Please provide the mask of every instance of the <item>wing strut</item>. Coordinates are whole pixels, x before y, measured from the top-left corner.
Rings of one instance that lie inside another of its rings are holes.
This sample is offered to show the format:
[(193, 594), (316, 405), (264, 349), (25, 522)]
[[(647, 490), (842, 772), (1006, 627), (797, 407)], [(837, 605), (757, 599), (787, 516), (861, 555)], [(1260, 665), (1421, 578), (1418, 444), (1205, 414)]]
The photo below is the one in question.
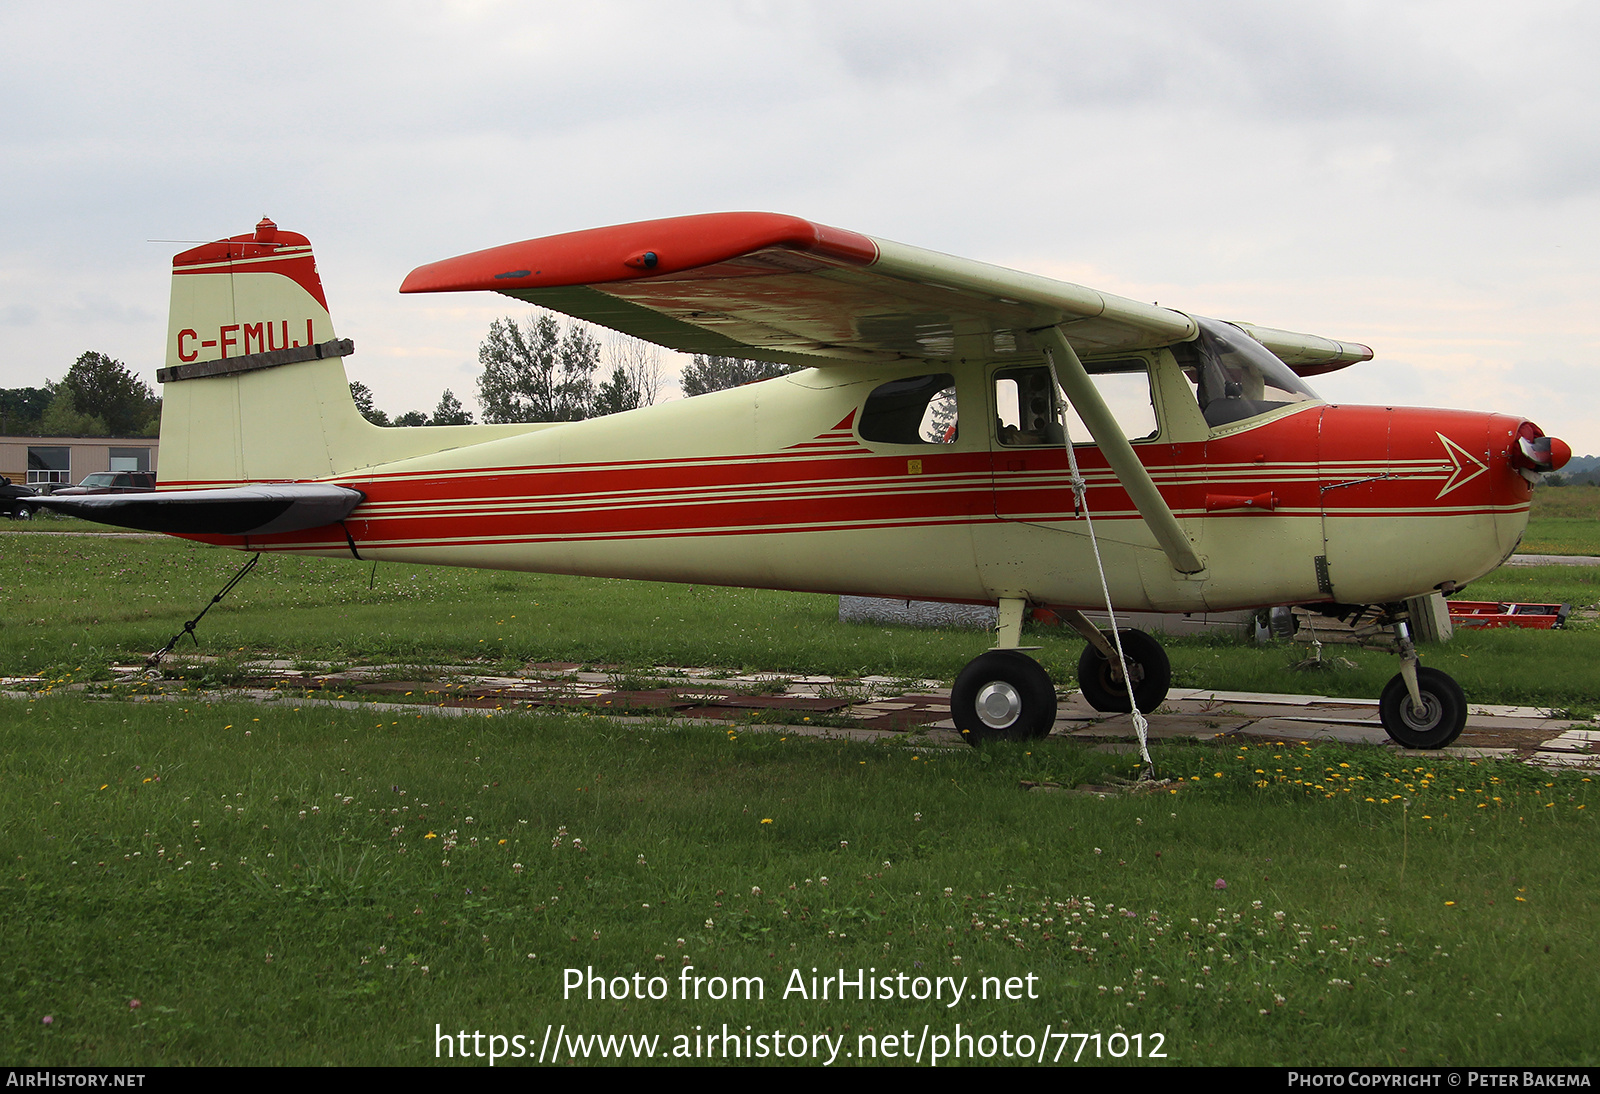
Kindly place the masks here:
[(1061, 386), (1143, 519), (1154, 534), (1175, 570), (1187, 574), (1200, 574), (1205, 567), (1093, 383), (1079, 358), (1059, 328), (1052, 326), (1031, 332), (1043, 342), (1044, 354), (1057, 383)]

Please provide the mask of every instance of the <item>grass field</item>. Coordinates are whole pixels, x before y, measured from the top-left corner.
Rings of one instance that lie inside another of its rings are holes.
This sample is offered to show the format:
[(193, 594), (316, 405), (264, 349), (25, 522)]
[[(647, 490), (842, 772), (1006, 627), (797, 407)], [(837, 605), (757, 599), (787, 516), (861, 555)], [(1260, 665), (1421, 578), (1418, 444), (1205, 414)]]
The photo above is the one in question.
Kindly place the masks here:
[[(519, 715), (486, 719), (186, 701), (135, 704), (53, 694), (0, 703), (6, 784), (0, 800), (0, 1045), (16, 1064), (432, 1063), (436, 1030), (518, 1036), (532, 1056), (565, 1026), (563, 1057), (611, 1050), (590, 1035), (655, 1036), (657, 1057), (705, 1051), (705, 1032), (803, 1036), (808, 1054), (953, 1050), (964, 1032), (980, 1062), (1015, 1063), (1024, 1036), (1033, 1056), (1177, 1063), (1592, 1064), (1592, 894), (1597, 890), (1593, 782), (1512, 765), (1398, 758), (1382, 749), (1161, 745), (1157, 762), (1182, 791), (1105, 799), (1019, 790), (1023, 780), (1071, 785), (1132, 773), (1125, 758), (1062, 739), (980, 751), (823, 742), (762, 732)], [(412, 663), (551, 660), (949, 678), (989, 642), (983, 633), (839, 625), (831, 597), (265, 557), (257, 571), (200, 624), (201, 653)], [(0, 542), (0, 586), (8, 590), (0, 669), (81, 681), (164, 643), (245, 558), (175, 541), (27, 535)], [(1425, 654), (1457, 675), (1474, 700), (1596, 708), (1600, 631), (1473, 633)], [(1287, 669), (1304, 651), (1192, 640), (1169, 643), (1178, 683), (1372, 695), (1395, 669), (1391, 657), (1359, 652), (1360, 670), (1310, 676)], [(963, 1000), (813, 999), (783, 990), (827, 973), (967, 978)], [(1556, 567), (1495, 573), (1468, 595), (1600, 600), (1591, 570)], [(566, 969), (660, 981), (662, 1000), (563, 997)], [(1042, 630), (1042, 659), (1067, 681), (1080, 643)], [(707, 998), (734, 977), (761, 978), (764, 1000)], [(681, 999), (691, 964), (703, 997)]]
[(1544, 487), (1535, 491), (1528, 529), (1520, 549), (1526, 553), (1600, 555), (1600, 486), (1582, 485), (1566, 487)]
[[(983, 632), (839, 625), (836, 598), (817, 595), (477, 571), (264, 555), (258, 568), (200, 623), (200, 652), (242, 660), (265, 656), (356, 662), (441, 663), (471, 657), (510, 667), (535, 660), (636, 667), (706, 665), (740, 670), (950, 679), (990, 641)], [(8, 590), (8, 625), (0, 633), (0, 671), (42, 673), (57, 678), (103, 675), (107, 662), (133, 660), (163, 645), (220, 588), (248, 556), (170, 540), (23, 535), (4, 538), (0, 585)], [(1600, 708), (1600, 681), (1590, 669), (1600, 660), (1600, 630), (1578, 624), (1556, 633), (1463, 632), (1451, 645), (1424, 653), (1426, 661), (1448, 666), (1474, 701), (1538, 705), (1587, 715)], [(1391, 655), (1354, 653), (1359, 669), (1317, 674), (1291, 671), (1305, 647), (1259, 647), (1227, 641), (1184, 639), (1167, 642), (1178, 686), (1376, 696), (1397, 668)], [(1586, 566), (1498, 570), (1466, 591), (1469, 598), (1600, 603), (1600, 571)], [(1031, 635), (1040, 659), (1058, 681), (1073, 681), (1082, 642), (1059, 629), (1040, 628)]]
[[(658, 1054), (704, 1051), (697, 1031), (832, 1037), (841, 1064), (919, 1044), (952, 1051), (962, 1031), (997, 1064), (1040, 1052), (1188, 1064), (1593, 1064), (1592, 975), (1600, 945), (1591, 929), (1596, 798), (1587, 779), (1450, 760), (1404, 761), (1376, 749), (1164, 746), (1163, 765), (1186, 789), (1110, 800), (1018, 790), (1021, 780), (1103, 781), (1127, 762), (1066, 740), (988, 750), (923, 751), (704, 729), (627, 728), (595, 719), (394, 717), (241, 705), (137, 705), (47, 698), (0, 705), (8, 788), (1, 797), (0, 1052), (13, 1064), (418, 1064), (436, 1059), (435, 1029), (523, 1036), (528, 1053), (565, 1026), (564, 1056), (601, 1053), (589, 1035), (655, 1035)], [(848, 977), (953, 977), (966, 984), (963, 1001), (810, 996), (812, 969)], [(661, 1000), (566, 996), (567, 969), (660, 981)], [(761, 979), (763, 999), (712, 998), (736, 977)], [(682, 999), (688, 967), (702, 997)]]

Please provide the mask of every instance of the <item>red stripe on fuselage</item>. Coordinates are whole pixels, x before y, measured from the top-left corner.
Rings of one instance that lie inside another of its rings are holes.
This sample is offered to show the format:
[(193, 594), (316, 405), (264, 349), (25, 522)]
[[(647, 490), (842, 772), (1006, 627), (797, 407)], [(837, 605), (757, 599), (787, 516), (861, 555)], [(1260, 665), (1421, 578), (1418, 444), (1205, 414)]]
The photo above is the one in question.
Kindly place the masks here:
[[(360, 487), (369, 498), (348, 520), (362, 541), (412, 545), (755, 534), (938, 523), (992, 523), (998, 506), (1009, 520), (1064, 521), (1074, 518), (1066, 452), (1040, 448), (974, 452), (823, 453), (790, 449), (769, 454), (419, 473), (351, 474), (332, 480)], [(1328, 430), (1318, 412), (1293, 414), (1231, 436), (1186, 445), (1135, 444), (1167, 502), (1179, 516), (1204, 516), (1207, 496), (1221, 480), (1230, 494), (1274, 493), (1278, 511), (1212, 513), (1206, 519), (1316, 519), (1321, 516), (1466, 515), (1525, 511), (1529, 495), (1521, 479), (1494, 462), (1483, 438), (1505, 424), (1492, 416), (1451, 412), (1391, 412), (1378, 408), (1323, 408), (1363, 414), (1355, 429)], [(1110, 519), (1138, 519), (1128, 497), (1093, 447), (1079, 450), (1091, 514)], [(1441, 496), (1440, 491), (1459, 470), (1438, 435), (1452, 436), (1467, 452), (1483, 452), (1492, 469)], [(316, 530), (252, 540), (252, 547), (339, 547), (344, 537)], [(907, 474), (907, 454), (921, 460), (922, 474)], [(1390, 416), (1403, 413), (1408, 419), (1403, 437)]]

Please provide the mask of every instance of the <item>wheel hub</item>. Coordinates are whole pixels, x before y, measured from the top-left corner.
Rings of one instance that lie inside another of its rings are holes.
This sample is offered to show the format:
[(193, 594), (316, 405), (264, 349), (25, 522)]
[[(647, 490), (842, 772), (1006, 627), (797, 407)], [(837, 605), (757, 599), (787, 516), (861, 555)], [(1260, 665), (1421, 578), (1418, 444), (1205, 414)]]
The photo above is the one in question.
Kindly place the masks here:
[(1021, 696), (1015, 687), (1003, 681), (993, 681), (983, 686), (979, 691), (975, 705), (978, 718), (990, 729), (999, 730), (1007, 729), (1017, 721), (1022, 711)]
[(1400, 712), (1403, 719), (1412, 728), (1419, 731), (1431, 730), (1439, 725), (1442, 715), (1441, 705), (1433, 695), (1423, 691), (1421, 697), (1423, 706), (1419, 712), (1408, 697), (1401, 705)]

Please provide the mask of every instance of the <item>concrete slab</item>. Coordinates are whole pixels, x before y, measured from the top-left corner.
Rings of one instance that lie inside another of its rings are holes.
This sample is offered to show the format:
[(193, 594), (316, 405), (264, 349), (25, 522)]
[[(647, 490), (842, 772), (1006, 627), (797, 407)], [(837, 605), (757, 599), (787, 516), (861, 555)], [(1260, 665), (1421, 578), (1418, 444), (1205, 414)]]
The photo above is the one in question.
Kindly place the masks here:
[(1547, 731), (1563, 729), (1572, 723), (1565, 720), (1557, 720), (1546, 717), (1542, 718), (1469, 715), (1466, 724), (1468, 730), (1474, 729)]
[(1553, 769), (1600, 769), (1600, 755), (1585, 755), (1563, 752), (1538, 751), (1529, 761), (1537, 766)]
[(1381, 728), (1381, 723), (1376, 715), (1368, 718), (1345, 718), (1330, 716), (1303, 715), (1305, 716), (1280, 716), (1282, 720), (1300, 722), (1319, 725), (1354, 727), (1365, 729), (1376, 727)]
[(1523, 706), (1513, 706), (1469, 703), (1469, 714), (1480, 714), (1493, 717), (1512, 717), (1546, 719), (1550, 718), (1550, 711), (1546, 708)]
[(1264, 719), (1239, 730), (1240, 734), (1245, 736), (1280, 737), (1293, 740), (1328, 741), (1349, 744), (1383, 744), (1389, 739), (1380, 726), (1363, 727), (1346, 725), (1330, 725), (1308, 721), (1281, 719)]
[(1168, 702), (1172, 702), (1175, 698), (1229, 702), (1302, 706), (1314, 705), (1378, 707), (1378, 699), (1333, 697), (1310, 695), (1235, 692), (1210, 689), (1192, 689), (1180, 694), (1176, 689), (1168, 694)]
[[(1249, 724), (1246, 719), (1222, 720), (1210, 717), (1155, 714), (1148, 717), (1147, 738), (1152, 739), (1188, 739), (1209, 740), (1228, 735)], [(1118, 715), (1069, 731), (1069, 735), (1080, 738), (1111, 737), (1137, 737), (1137, 731), (1129, 715)]]
[(1516, 567), (1543, 566), (1600, 566), (1600, 557), (1590, 556), (1533, 554), (1515, 554), (1504, 565)]

